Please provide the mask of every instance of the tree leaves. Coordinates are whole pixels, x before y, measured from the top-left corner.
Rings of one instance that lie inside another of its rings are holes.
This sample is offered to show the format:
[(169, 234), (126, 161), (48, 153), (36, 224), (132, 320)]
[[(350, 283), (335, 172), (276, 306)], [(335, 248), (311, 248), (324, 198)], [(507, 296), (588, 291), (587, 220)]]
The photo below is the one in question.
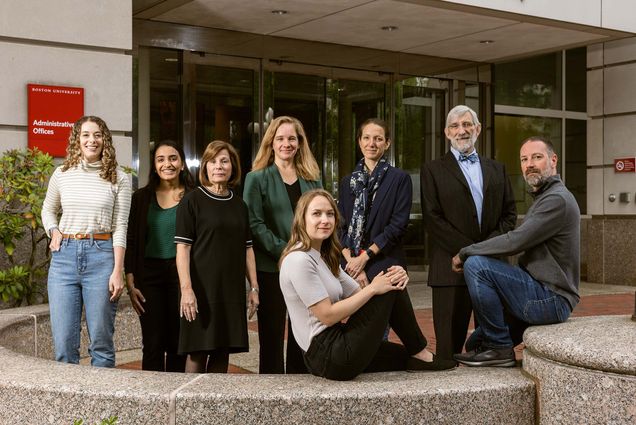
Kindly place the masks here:
[[(36, 256), (34, 252), (42, 242), (48, 243), (47, 239), (42, 237), (43, 231), (41, 217), (42, 204), (46, 194), (48, 179), (54, 168), (53, 157), (36, 149), (13, 149), (5, 152), (0, 158), (0, 243), (8, 257), (11, 267), (0, 271), (0, 298), (5, 302), (11, 302), (16, 306), (25, 302), (30, 305), (39, 291), (45, 274), (43, 268), (48, 264), (50, 253), (45, 249), (46, 261), (35, 266)], [(21, 249), (21, 258), (14, 258), (18, 246), (27, 246), (26, 253)]]

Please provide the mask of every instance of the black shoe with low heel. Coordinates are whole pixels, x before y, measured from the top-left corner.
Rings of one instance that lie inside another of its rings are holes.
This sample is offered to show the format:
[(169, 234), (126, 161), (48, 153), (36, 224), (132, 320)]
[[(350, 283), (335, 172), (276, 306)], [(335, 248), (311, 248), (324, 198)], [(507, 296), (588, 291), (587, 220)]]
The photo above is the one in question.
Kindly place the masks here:
[(407, 371), (411, 372), (430, 371), (439, 371), (452, 369), (456, 367), (457, 363), (453, 360), (449, 360), (440, 358), (433, 354), (433, 360), (430, 362), (426, 362), (422, 360), (418, 359), (414, 357), (410, 357), (407, 361)]

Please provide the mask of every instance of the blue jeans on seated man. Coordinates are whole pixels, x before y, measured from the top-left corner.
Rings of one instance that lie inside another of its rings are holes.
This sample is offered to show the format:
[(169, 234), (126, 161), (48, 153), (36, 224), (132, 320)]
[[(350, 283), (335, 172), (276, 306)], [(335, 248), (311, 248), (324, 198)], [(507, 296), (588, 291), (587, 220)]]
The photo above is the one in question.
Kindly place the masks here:
[(66, 239), (61, 242), (60, 250), (53, 253), (48, 278), (48, 290), (51, 327), (55, 350), (56, 361), (77, 364), (80, 358), (79, 351), (82, 308), (85, 308), (88, 332), (90, 340), (89, 349), (92, 365), (100, 367), (115, 367), (115, 350), (113, 340), (115, 315), (117, 308), (117, 302), (110, 302), (109, 279), (114, 267), (114, 257), (112, 240), (84, 240)]
[(506, 319), (506, 315), (530, 325), (542, 325), (565, 322), (571, 313), (571, 308), (567, 300), (546, 287), (521, 268), (491, 257), (479, 256), (469, 256), (464, 264), (464, 276), (471, 298), (475, 315), (479, 324), (475, 338), (482, 338), (482, 344), (490, 348), (510, 348), (520, 341), (514, 341)]

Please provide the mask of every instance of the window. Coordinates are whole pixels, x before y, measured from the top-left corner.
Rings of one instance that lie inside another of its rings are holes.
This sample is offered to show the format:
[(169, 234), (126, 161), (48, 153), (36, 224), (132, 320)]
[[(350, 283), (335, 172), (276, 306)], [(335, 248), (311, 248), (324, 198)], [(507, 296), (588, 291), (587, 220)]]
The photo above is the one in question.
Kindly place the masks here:
[(521, 142), (529, 136), (542, 136), (548, 138), (554, 145), (559, 159), (558, 170), (568, 188), (575, 196), (582, 214), (586, 213), (586, 143), (586, 48), (581, 48), (517, 61), (495, 65), (495, 158), (505, 164), (512, 183), (519, 214), (524, 214), (532, 201), (526, 192), (526, 185), (520, 170), (519, 151)]

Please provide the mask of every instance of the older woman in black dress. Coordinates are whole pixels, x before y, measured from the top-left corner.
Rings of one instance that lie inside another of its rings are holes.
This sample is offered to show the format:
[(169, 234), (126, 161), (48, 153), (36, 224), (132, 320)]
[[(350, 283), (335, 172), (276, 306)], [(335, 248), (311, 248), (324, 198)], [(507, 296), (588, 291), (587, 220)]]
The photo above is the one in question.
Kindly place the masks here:
[(220, 141), (214, 141), (208, 145), (203, 155), (199, 174), (201, 185), (184, 197), (178, 208), (175, 241), (177, 245), (177, 265), (181, 290), (180, 312), (182, 317), (178, 352), (187, 353), (186, 372), (227, 372), (229, 353), (248, 352), (248, 340), (246, 310), (245, 276), (250, 283), (249, 300), (249, 315), (253, 315), (258, 305), (258, 290), (255, 261), (248, 218), (247, 208), (242, 200), (232, 189), (239, 183), (241, 174), (238, 154), (230, 144)]

